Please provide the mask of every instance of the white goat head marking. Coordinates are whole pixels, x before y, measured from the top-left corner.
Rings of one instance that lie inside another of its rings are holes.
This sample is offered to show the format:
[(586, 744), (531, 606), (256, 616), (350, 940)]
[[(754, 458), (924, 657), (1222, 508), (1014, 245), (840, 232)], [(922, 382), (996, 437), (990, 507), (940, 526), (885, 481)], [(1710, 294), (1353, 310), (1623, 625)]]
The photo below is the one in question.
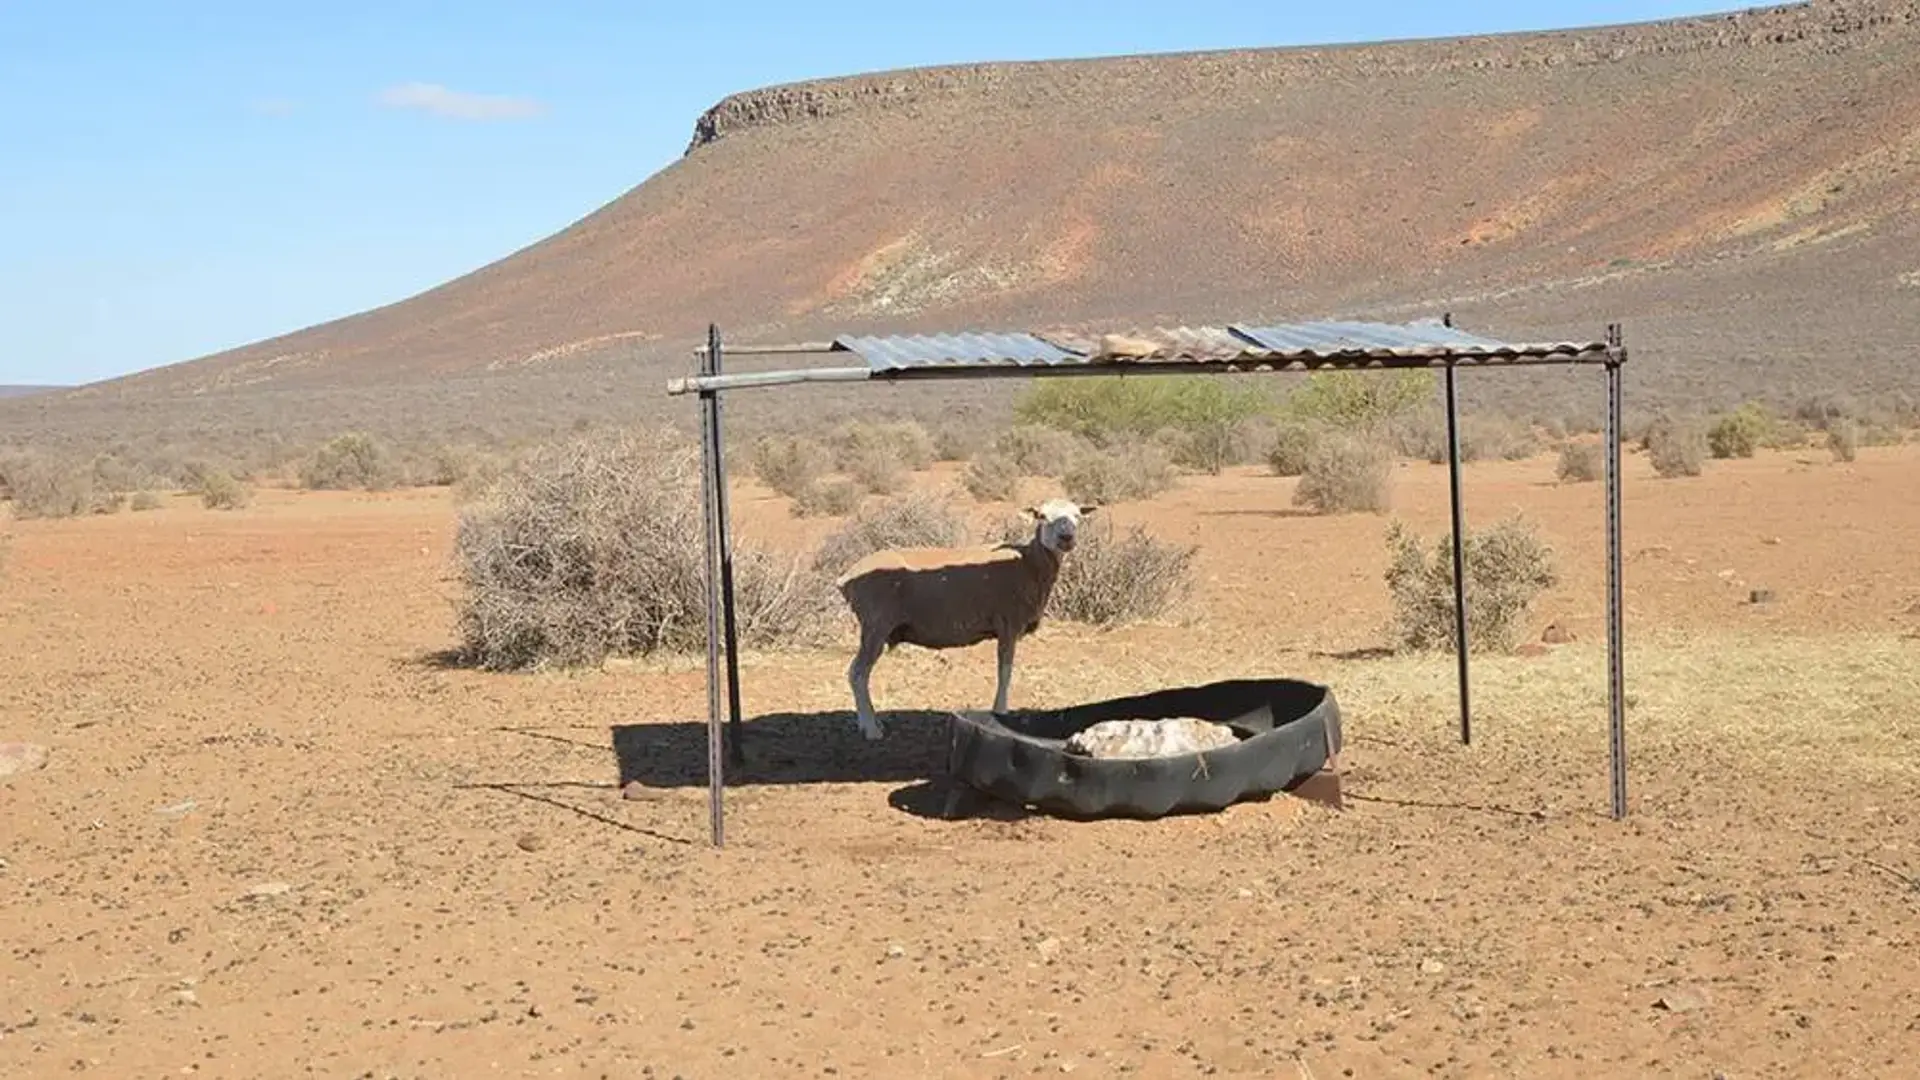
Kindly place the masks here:
[(1078, 523), (1098, 509), (1097, 505), (1082, 506), (1068, 499), (1050, 499), (1036, 507), (1027, 508), (1026, 513), (1038, 522), (1037, 533), (1039, 541), (1044, 547), (1057, 554), (1064, 554), (1073, 550), (1077, 540)]

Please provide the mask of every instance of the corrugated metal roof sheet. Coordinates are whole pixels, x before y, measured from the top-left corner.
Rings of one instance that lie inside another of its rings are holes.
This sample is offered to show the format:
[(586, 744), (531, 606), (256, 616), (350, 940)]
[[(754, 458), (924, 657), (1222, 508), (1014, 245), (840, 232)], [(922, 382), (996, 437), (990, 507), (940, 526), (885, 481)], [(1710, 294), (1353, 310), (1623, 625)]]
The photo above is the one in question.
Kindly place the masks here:
[(1159, 327), (1115, 333), (1049, 331), (1042, 333), (973, 333), (879, 336), (844, 335), (833, 340), (832, 349), (856, 353), (877, 373), (933, 367), (1107, 365), (1184, 363), (1265, 365), (1361, 358), (1565, 358), (1606, 353), (1604, 341), (1514, 344), (1472, 334), (1434, 319), (1404, 324), (1351, 321), (1318, 321), (1293, 324)]
[(833, 339), (834, 348), (855, 353), (876, 370), (932, 366), (961, 366), (995, 364), (1030, 365), (1084, 362), (1084, 357), (1073, 355), (1029, 333), (959, 333), (952, 334), (875, 336), (843, 335)]
[(1063, 348), (1081, 355), (1091, 362), (1168, 361), (1183, 360), (1195, 362), (1228, 361), (1244, 356), (1253, 343), (1224, 327), (1181, 327), (1155, 327), (1148, 330), (1109, 334), (1091, 335), (1074, 332), (1043, 332), (1040, 336)]

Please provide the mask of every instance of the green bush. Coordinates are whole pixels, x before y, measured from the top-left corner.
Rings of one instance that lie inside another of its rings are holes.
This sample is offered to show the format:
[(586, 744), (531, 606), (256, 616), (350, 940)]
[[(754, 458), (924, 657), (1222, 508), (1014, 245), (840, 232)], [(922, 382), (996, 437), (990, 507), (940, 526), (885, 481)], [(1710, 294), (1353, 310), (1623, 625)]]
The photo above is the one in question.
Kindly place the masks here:
[(1073, 433), (1098, 442), (1145, 438), (1169, 427), (1186, 433), (1205, 432), (1216, 446), (1243, 423), (1273, 408), (1265, 387), (1252, 379), (1241, 381), (1227, 375), (1152, 376), (1074, 378), (1037, 381), (1016, 404), (1015, 415), (1019, 422)]
[(1411, 413), (1433, 400), (1438, 383), (1433, 371), (1400, 369), (1385, 371), (1344, 370), (1316, 372), (1285, 401), (1284, 413), (1296, 419), (1315, 421), (1342, 430), (1381, 434), (1390, 423)]
[(351, 432), (333, 438), (308, 457), (299, 468), (299, 481), (302, 487), (311, 490), (354, 490), (383, 491), (397, 486), (403, 479), (402, 472), (391, 451), (384, 442), (362, 432)]
[(1748, 402), (1718, 419), (1707, 432), (1707, 443), (1710, 452), (1715, 459), (1751, 458), (1772, 435), (1775, 425), (1774, 418), (1765, 407), (1753, 402)]
[[(1540, 592), (1558, 583), (1551, 552), (1533, 529), (1517, 517), (1504, 520), (1480, 533), (1467, 532), (1463, 552), (1467, 576), (1468, 647), (1472, 651), (1509, 650), (1516, 644), (1528, 608)], [(1451, 533), (1441, 535), (1427, 550), (1396, 520), (1386, 535), (1391, 558), (1385, 575), (1391, 598), (1395, 636), (1401, 645), (1410, 649), (1452, 651), (1456, 648)]]

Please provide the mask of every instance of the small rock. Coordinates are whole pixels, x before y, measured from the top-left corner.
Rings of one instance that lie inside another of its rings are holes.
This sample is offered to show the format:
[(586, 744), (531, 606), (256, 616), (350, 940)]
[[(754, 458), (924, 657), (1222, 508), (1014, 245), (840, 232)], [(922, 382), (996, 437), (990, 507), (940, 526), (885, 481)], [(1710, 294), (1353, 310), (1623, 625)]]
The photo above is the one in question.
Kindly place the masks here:
[(891, 944), (887, 950), (887, 956), (891, 958), (900, 958), (905, 956), (906, 952), (903, 946), (896, 944)]
[(200, 1003), (196, 992), (190, 989), (183, 989), (173, 992), (173, 999), (176, 1004), (186, 1006), (191, 1005), (196, 1006)]
[(45, 768), (49, 760), (50, 752), (47, 747), (36, 744), (20, 742), (0, 743), (0, 779), (36, 771)]
[(254, 886), (246, 891), (246, 897), (250, 899), (259, 899), (276, 897), (288, 894), (292, 891), (293, 887), (290, 883), (282, 882), (270, 882)]
[(1657, 1008), (1674, 1013), (1680, 1013), (1698, 1010), (1706, 1006), (1710, 999), (1704, 988), (1675, 988), (1662, 995), (1655, 1004)]
[(1749, 600), (1752, 605), (1762, 605), (1774, 603), (1776, 596), (1772, 589), (1752, 589), (1750, 593)]
[(1541, 642), (1550, 645), (1560, 645), (1569, 644), (1576, 640), (1574, 633), (1557, 622), (1548, 625), (1541, 634)]
[(1763, 543), (1770, 546), (1779, 546), (1782, 542), (1782, 538), (1775, 536), (1764, 538)]
[(641, 801), (656, 800), (661, 798), (661, 791), (647, 786), (636, 780), (628, 782), (621, 790), (621, 795), (624, 800), (633, 801)]
[(1444, 963), (1435, 959), (1429, 958), (1421, 962), (1420, 969), (1424, 974), (1435, 975), (1443, 974), (1447, 969)]
[(516, 844), (522, 851), (533, 852), (543, 849), (546, 845), (544, 837), (534, 833), (522, 833), (516, 840)]
[(1241, 888), (1237, 890), (1238, 899), (1249, 900), (1253, 899), (1255, 895), (1252, 890), (1245, 888)]
[(1043, 960), (1050, 962), (1059, 955), (1063, 947), (1059, 939), (1050, 937), (1038, 943), (1036, 947)]
[(196, 808), (197, 803), (191, 799), (177, 804), (160, 808), (154, 811), (158, 814), (168, 816), (181, 816)]

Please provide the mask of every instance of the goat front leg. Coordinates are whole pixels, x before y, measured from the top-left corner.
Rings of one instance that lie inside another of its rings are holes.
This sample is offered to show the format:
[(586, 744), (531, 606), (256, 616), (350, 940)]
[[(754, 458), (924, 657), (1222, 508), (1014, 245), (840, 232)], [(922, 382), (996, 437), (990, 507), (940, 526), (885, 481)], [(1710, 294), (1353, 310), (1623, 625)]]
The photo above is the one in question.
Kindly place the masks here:
[(995, 714), (1005, 714), (1008, 710), (1008, 700), (1017, 638), (1017, 634), (1009, 631), (1004, 631), (997, 635), (997, 688), (994, 706)]

